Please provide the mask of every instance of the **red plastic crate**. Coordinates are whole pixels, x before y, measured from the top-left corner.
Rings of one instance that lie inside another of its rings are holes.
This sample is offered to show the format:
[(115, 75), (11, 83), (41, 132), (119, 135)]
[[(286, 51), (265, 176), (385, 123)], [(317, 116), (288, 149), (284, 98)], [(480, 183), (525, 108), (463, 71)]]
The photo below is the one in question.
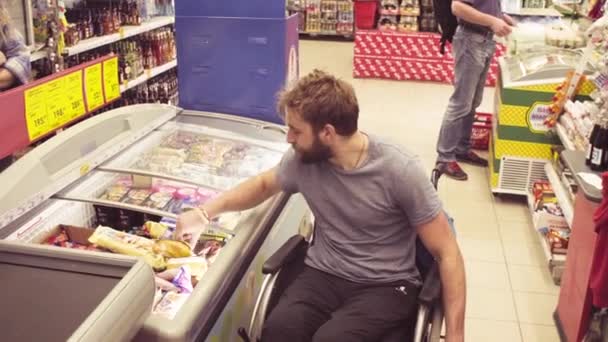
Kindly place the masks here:
[(374, 28), (375, 20), (377, 9), (378, 4), (377, 0), (355, 0), (355, 22), (357, 29), (370, 29)]
[(471, 136), (471, 148), (479, 150), (488, 150), (489, 146), (489, 139), (491, 138), (492, 130), (492, 114), (488, 113), (476, 113), (475, 118), (472, 129)]

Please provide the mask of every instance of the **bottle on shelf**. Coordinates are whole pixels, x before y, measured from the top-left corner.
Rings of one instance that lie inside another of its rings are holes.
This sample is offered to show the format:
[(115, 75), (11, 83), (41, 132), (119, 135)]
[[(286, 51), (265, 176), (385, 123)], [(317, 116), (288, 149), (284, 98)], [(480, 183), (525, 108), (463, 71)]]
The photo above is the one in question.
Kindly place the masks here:
[(592, 148), (591, 158), (590, 163), (590, 168), (595, 171), (602, 171), (606, 169), (606, 157), (605, 155), (608, 151), (608, 127), (604, 121), (598, 125), (599, 127), (596, 135), (593, 141)]
[(587, 145), (586, 156), (586, 165), (590, 166), (591, 164), (592, 157), (593, 151), (593, 144), (598, 133), (599, 129), (599, 124), (596, 122), (591, 132), (589, 140), (589, 144)]

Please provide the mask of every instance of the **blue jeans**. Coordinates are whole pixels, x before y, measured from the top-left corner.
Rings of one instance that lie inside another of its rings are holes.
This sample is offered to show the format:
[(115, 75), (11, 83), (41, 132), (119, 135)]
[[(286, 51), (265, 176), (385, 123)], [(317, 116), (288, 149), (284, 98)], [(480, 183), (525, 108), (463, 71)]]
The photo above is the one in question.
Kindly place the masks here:
[(470, 149), (470, 138), (474, 117), (477, 107), (481, 104), (486, 78), (495, 49), (495, 43), (491, 32), (483, 34), (459, 26), (454, 36), (452, 45), (455, 62), (454, 69), (454, 92), (450, 99), (442, 124), (437, 144), (438, 162), (448, 162), (456, 160), (456, 154), (466, 154)]

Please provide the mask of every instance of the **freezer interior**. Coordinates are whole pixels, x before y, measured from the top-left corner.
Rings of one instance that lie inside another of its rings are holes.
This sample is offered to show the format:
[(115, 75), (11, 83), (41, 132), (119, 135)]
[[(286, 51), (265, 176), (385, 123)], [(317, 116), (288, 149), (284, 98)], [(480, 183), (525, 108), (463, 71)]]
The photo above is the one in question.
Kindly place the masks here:
[(28, 245), (14, 244), (0, 241), (0, 278), (3, 285), (0, 300), (3, 304), (3, 308), (0, 312), (0, 326), (3, 338), (8, 341), (43, 341), (90, 340), (104, 336), (116, 340), (126, 340), (133, 338), (149, 314), (154, 296), (153, 275), (147, 266), (133, 258), (122, 258), (107, 259), (66, 250), (60, 251)]
[[(163, 339), (191, 339), (196, 335), (194, 322), (201, 319), (201, 312), (231, 277), (232, 268), (238, 268), (243, 255), (250, 253), (269, 230), (263, 227), (268, 226), (286, 203), (286, 195), (277, 196), (253, 210), (223, 214), (211, 223), (192, 250), (187, 250), (171, 241), (178, 214), (213, 199), (224, 191), (253, 175), (275, 166), (288, 146), (284, 141), (284, 131), (278, 126), (207, 113), (177, 111), (177, 115), (164, 116), (166, 121), (154, 127), (142, 127), (132, 124), (133, 134), (125, 134), (129, 144), (101, 142), (96, 145), (125, 145), (86, 172), (77, 175), (69, 182), (0, 229), (0, 237), (10, 241), (47, 245), (52, 249), (71, 249), (110, 257), (120, 253), (139, 257), (156, 271), (156, 289), (149, 318), (145, 322), (143, 330), (148, 330), (148, 335)], [(37, 155), (35, 150), (16, 163), (30, 177), (24, 177), (20, 186), (27, 188), (32, 172), (27, 167), (49, 154), (67, 160), (54, 160), (58, 174), (70, 175), (64, 166), (79, 166), (82, 154), (61, 153), (61, 149), (72, 144), (55, 142), (56, 150), (41, 145), (44, 155)], [(148, 114), (159, 108), (143, 105), (108, 113), (105, 120), (96, 117), (86, 121), (96, 120), (106, 125), (108, 120), (135, 120), (131, 117)], [(69, 142), (70, 134), (85, 138), (87, 132), (74, 133), (69, 130), (61, 138)], [(80, 286), (97, 279), (83, 276), (77, 280)], [(96, 124), (88, 123), (92, 140), (97, 133)], [(166, 114), (161, 110), (148, 121), (154, 121)], [(69, 280), (70, 274), (56, 280), (57, 284)], [(36, 198), (36, 189), (22, 190)], [(172, 246), (158, 253), (159, 248), (170, 242)], [(51, 174), (55, 183), (64, 181)], [(73, 283), (72, 291), (80, 287)], [(100, 285), (111, 280), (100, 280)], [(9, 201), (7, 195), (1, 202)]]

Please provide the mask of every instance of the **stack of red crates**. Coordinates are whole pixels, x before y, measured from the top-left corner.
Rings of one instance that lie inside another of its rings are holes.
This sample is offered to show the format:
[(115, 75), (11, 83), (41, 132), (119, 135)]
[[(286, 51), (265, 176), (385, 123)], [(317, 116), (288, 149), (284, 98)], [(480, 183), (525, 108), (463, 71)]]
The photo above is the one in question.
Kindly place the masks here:
[[(378, 78), (400, 80), (431, 81), (451, 84), (453, 79), (453, 65), (454, 61), (449, 44), (446, 47), (446, 54), (442, 56), (439, 50), (440, 44), (440, 35), (436, 33), (421, 32), (415, 33), (408, 33), (371, 30), (357, 30), (355, 36), (354, 59), (354, 78)], [(505, 51), (505, 46), (499, 45), (491, 65), (486, 82), (486, 86), (495, 86), (498, 73), (498, 63), (497, 58), (503, 55)]]

